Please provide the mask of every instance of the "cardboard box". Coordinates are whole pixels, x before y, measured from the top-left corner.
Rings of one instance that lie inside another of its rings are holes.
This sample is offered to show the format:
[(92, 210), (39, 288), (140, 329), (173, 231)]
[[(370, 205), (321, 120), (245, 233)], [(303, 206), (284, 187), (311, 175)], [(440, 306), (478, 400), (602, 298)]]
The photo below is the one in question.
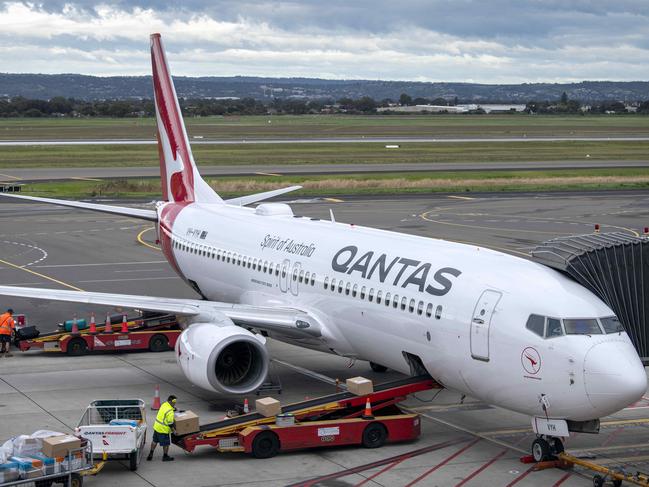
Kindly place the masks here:
[(268, 417), (275, 416), (281, 413), (281, 406), (280, 402), (275, 399), (270, 397), (258, 399), (257, 398), (255, 407), (257, 412), (263, 416)]
[(346, 380), (346, 384), (348, 391), (356, 395), (360, 396), (369, 394), (373, 393), (373, 385), (372, 381), (363, 377), (354, 377)]
[(54, 436), (41, 439), (43, 444), (42, 449), (42, 453), (48, 457), (60, 457), (67, 456), (69, 450), (81, 448), (81, 439), (72, 435), (63, 435), (61, 436)]
[(182, 412), (174, 412), (175, 427), (175, 431), (177, 435), (183, 435), (200, 431), (199, 430), (199, 418), (196, 414), (189, 410)]

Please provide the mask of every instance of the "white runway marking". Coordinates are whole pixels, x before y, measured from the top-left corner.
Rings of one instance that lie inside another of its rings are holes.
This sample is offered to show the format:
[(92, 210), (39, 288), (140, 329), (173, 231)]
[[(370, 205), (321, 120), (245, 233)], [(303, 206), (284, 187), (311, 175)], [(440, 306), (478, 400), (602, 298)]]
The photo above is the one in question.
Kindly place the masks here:
[(85, 280), (79, 281), (77, 282), (84, 283), (96, 283), (113, 282), (136, 281), (145, 281), (164, 280), (181, 279), (176, 276), (170, 276), (168, 277), (152, 277), (134, 278), (112, 279)]
[(32, 250), (35, 250), (41, 253), (41, 257), (35, 260), (23, 265), (22, 267), (27, 267), (35, 264), (40, 262), (44, 260), (48, 257), (48, 253), (43, 249), (37, 246), (25, 243), (12, 241), (3, 240), (2, 243), (10, 244), (19, 246), (26, 247)]
[(48, 265), (34, 266), (40, 268), (55, 268), (78, 267), (108, 266), (119, 265), (143, 265), (156, 264), (167, 263), (167, 260), (157, 260), (155, 261), (140, 261), (118, 262), (95, 263), (75, 264), (68, 264)]

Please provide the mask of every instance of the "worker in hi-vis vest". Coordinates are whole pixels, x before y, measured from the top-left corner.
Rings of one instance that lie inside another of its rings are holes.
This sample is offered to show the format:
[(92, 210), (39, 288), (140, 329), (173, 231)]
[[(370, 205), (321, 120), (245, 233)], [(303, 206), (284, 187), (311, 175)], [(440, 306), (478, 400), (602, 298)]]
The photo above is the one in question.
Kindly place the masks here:
[(154, 451), (159, 443), (163, 448), (163, 456), (162, 461), (172, 461), (175, 459), (169, 456), (168, 452), (171, 441), (171, 433), (174, 426), (174, 413), (177, 400), (176, 396), (170, 395), (167, 400), (160, 407), (157, 414), (153, 429), (154, 429), (150, 451), (147, 458), (148, 461), (152, 460)]
[(15, 322), (13, 318), (13, 309), (9, 308), (6, 313), (0, 315), (0, 357), (5, 356), (9, 357), (13, 355), (10, 352), (10, 346), (11, 340), (15, 330)]

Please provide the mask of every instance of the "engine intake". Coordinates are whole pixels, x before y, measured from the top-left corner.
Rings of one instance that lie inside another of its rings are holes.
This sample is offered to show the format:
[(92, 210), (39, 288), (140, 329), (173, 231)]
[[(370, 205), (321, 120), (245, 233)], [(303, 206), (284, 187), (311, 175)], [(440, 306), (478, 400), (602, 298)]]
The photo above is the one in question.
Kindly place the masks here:
[(194, 384), (205, 389), (231, 394), (244, 394), (252, 392), (259, 388), (268, 375), (269, 359), (265, 345), (265, 339), (233, 324), (225, 317), (222, 323), (196, 323), (189, 326), (181, 335), (176, 345), (176, 358), (185, 376)]

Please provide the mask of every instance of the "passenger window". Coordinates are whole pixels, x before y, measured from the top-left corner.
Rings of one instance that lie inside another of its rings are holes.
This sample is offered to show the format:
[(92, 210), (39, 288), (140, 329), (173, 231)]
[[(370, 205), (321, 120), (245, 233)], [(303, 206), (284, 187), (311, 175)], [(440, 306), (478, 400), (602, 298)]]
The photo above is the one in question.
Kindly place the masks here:
[(438, 305), (435, 312), (435, 318), (439, 320), (440, 318), (441, 320), (442, 311), (443, 309), (441, 305)]
[(342, 280), (341, 279), (338, 283), (338, 291), (340, 295), (342, 293), (344, 284)]
[(324, 289), (326, 290), (328, 289), (329, 279), (328, 277), (325, 277), (324, 282)]
[(426, 310), (426, 315), (429, 319), (432, 315), (432, 310), (433, 306), (432, 303), (428, 303)]
[(543, 338), (545, 334), (544, 335), (545, 323), (545, 317), (539, 315), (531, 314), (527, 321), (526, 328), (539, 336)]
[(368, 298), (369, 302), (372, 302), (374, 299), (374, 289), (372, 288), (370, 288)]
[(423, 301), (419, 301), (417, 309), (417, 313), (418, 315), (422, 315), (423, 311), (424, 304)]
[(608, 333), (615, 333), (619, 332), (624, 331), (624, 328), (616, 316), (612, 316), (608, 317), (602, 318), (600, 320), (605, 332)]
[(563, 321), (564, 323), (566, 334), (571, 335), (582, 335), (603, 334), (596, 319), (564, 319)]
[(381, 304), (382, 298), (382, 291), (380, 290), (377, 291), (376, 302), (377, 304)]
[(555, 318), (548, 318), (547, 323), (546, 338), (549, 338), (563, 335), (563, 331), (560, 320)]
[(364, 300), (366, 295), (366, 287), (364, 286), (362, 286), (360, 292), (360, 299)]
[(307, 270), (307, 272), (305, 272), (304, 277), (304, 283), (307, 284), (309, 283), (309, 278), (310, 274)]
[(393, 308), (397, 309), (396, 308), (399, 306), (399, 297), (398, 295), (394, 295), (393, 302)]
[(391, 297), (391, 293), (387, 292), (385, 296), (385, 306), (390, 306)]
[(406, 304), (407, 298), (404, 296), (401, 301), (401, 310), (405, 310), (406, 308)]
[(313, 286), (315, 285), (316, 276), (315, 273), (312, 273), (311, 275), (311, 279), (310, 283), (312, 287)]
[(409, 303), (409, 312), (412, 313), (414, 312), (415, 306), (415, 300), (413, 299), (411, 299)]
[(303, 283), (304, 279), (304, 271), (300, 271), (299, 276), (299, 282), (302, 283)]
[(354, 297), (354, 299), (357, 295), (358, 287), (357, 283), (356, 285), (355, 283), (352, 289), (352, 297)]
[(345, 289), (345, 294), (348, 295), (350, 294), (351, 284), (350, 282), (347, 282)]
[(268, 261), (264, 261), (263, 266), (263, 272), (266, 273), (268, 269)]
[(334, 278), (332, 278), (331, 283), (331, 288), (332, 292), (335, 292), (336, 284), (336, 279)]
[(292, 280), (295, 282), (296, 280), (297, 282), (298, 274), (298, 268), (296, 267), (293, 272)]

